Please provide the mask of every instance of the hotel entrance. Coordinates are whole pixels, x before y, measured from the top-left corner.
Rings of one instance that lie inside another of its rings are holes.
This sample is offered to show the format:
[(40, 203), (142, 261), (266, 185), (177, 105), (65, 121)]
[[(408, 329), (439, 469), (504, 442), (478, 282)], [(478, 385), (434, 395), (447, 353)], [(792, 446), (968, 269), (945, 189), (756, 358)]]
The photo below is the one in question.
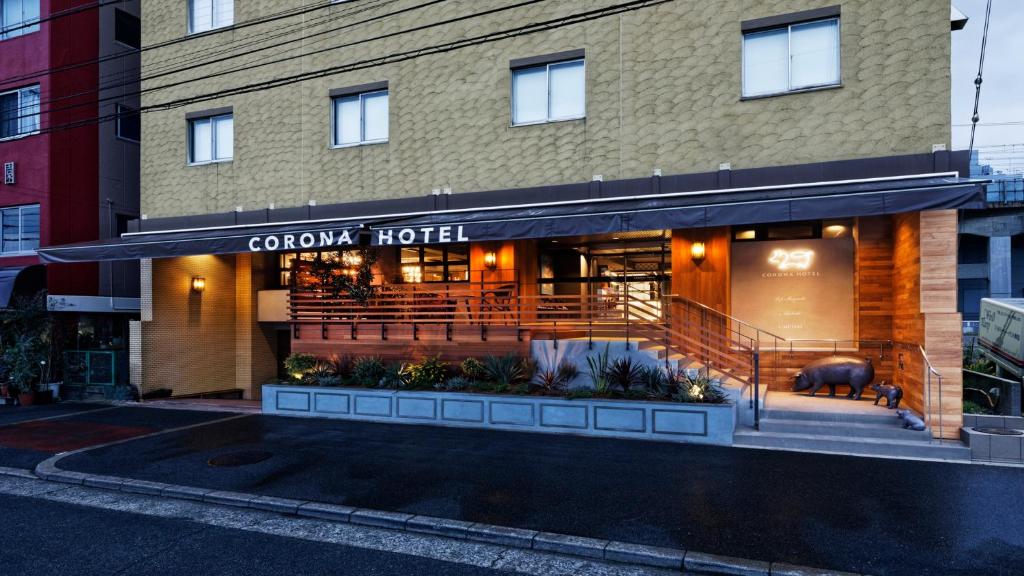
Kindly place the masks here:
[(662, 297), (671, 292), (671, 233), (667, 231), (644, 231), (613, 235), (542, 240), (538, 246), (539, 263), (537, 284), (541, 296), (574, 295), (586, 296), (605, 307), (622, 311), (626, 317), (635, 320), (656, 321), (662, 318)]

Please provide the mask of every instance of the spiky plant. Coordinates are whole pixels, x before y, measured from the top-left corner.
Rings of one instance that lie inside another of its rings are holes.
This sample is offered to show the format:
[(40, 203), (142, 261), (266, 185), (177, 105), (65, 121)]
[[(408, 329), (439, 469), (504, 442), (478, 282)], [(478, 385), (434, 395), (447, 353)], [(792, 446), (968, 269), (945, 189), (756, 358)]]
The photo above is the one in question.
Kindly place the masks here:
[(621, 357), (612, 362), (605, 372), (610, 385), (616, 385), (622, 388), (623, 392), (627, 394), (634, 385), (640, 385), (642, 382), (642, 366), (633, 362), (632, 358), (626, 357)]

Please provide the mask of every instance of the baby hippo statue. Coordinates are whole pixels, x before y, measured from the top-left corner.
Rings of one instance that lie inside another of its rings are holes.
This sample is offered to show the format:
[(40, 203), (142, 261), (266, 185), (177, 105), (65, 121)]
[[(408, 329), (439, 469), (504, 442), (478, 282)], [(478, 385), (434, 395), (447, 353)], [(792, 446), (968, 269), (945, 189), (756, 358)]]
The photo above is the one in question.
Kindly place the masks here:
[(898, 408), (900, 402), (903, 396), (903, 391), (900, 386), (890, 385), (883, 381), (879, 384), (873, 384), (869, 387), (876, 392), (876, 398), (873, 404), (878, 405), (879, 401), (884, 397), (886, 400), (886, 407), (890, 409)]
[(835, 396), (835, 386), (840, 385), (847, 385), (851, 388), (846, 398), (853, 398), (859, 400), (865, 387), (873, 381), (875, 373), (871, 360), (845, 356), (833, 356), (812, 361), (796, 374), (793, 388), (796, 392), (810, 389), (810, 395), (814, 396), (816, 392), (824, 386), (828, 386), (830, 391), (829, 396)]
[(922, 419), (911, 411), (903, 409), (896, 410), (897, 417), (901, 419), (903, 423), (903, 428), (908, 428), (917, 431), (922, 431), (926, 429), (926, 425)]

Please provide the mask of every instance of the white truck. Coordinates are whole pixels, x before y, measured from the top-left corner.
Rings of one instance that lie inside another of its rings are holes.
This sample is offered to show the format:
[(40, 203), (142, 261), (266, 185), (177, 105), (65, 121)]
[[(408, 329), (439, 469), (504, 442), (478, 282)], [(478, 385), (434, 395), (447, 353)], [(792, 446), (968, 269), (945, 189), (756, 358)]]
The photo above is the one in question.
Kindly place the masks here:
[(1012, 375), (1018, 379), (1024, 377), (1024, 299), (1004, 299), (985, 298), (981, 299), (978, 339), (978, 343), (985, 351), (987, 356), (999, 367), (1001, 372)]

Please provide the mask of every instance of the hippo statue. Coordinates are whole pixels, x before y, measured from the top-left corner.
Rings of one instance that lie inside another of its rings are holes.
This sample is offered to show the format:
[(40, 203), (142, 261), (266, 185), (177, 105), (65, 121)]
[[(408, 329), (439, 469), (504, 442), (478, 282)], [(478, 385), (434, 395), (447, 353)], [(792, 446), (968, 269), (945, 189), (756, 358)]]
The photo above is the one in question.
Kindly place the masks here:
[(926, 425), (922, 419), (911, 411), (903, 409), (896, 409), (897, 417), (901, 419), (903, 423), (903, 428), (908, 428), (915, 431), (922, 431), (926, 429)]
[(903, 396), (903, 391), (900, 386), (890, 385), (883, 381), (879, 384), (871, 384), (870, 388), (876, 392), (876, 398), (873, 404), (878, 405), (879, 401), (884, 397), (886, 400), (886, 407), (890, 409), (897, 409)]
[(799, 372), (795, 376), (793, 391), (801, 391), (810, 389), (810, 395), (814, 396), (818, 390), (827, 385), (830, 391), (829, 396), (834, 398), (836, 385), (848, 385), (851, 389), (847, 397), (859, 400), (865, 387), (873, 381), (875, 374), (871, 360), (844, 356), (833, 356), (812, 361)]

